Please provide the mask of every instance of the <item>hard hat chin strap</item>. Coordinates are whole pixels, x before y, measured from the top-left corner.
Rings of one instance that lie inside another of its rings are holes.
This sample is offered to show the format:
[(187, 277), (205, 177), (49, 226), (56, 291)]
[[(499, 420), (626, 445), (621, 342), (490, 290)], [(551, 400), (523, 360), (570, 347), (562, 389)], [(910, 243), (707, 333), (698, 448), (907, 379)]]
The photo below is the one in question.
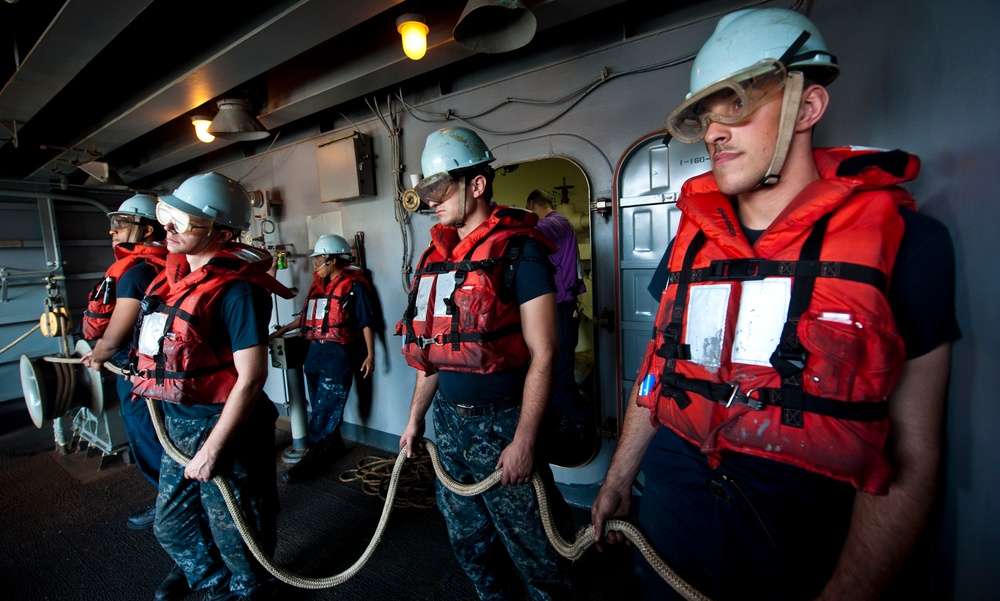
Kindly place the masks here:
[(775, 151), (766, 173), (760, 181), (757, 186), (770, 186), (776, 184), (780, 179), (780, 174), (787, 156), (795, 129), (795, 123), (801, 102), (804, 83), (804, 78), (801, 72), (794, 71), (789, 73), (784, 86), (781, 113)]
[(459, 177), (459, 195), (458, 216), (457, 221), (454, 226), (456, 229), (464, 226), (466, 206), (466, 178), (464, 175)]
[(140, 241), (140, 236), (143, 226), (139, 224), (134, 224), (130, 226), (130, 231), (127, 242), (132, 243), (136, 243)]

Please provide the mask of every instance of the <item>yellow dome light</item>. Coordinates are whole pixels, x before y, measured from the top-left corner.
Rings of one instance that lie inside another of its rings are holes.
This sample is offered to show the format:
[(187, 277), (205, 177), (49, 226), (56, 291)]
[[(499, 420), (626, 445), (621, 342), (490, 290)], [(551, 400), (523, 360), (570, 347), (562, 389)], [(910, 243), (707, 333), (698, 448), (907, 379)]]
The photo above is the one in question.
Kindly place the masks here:
[(200, 115), (190, 117), (194, 125), (198, 139), (205, 143), (213, 142), (216, 137), (207, 131), (212, 122), (211, 117)]
[(430, 29), (426, 24), (423, 16), (415, 13), (408, 13), (401, 16), (397, 19), (397, 31), (402, 35), (402, 43), (404, 52), (407, 57), (413, 60), (419, 60), (425, 55), (427, 47), (426, 36)]

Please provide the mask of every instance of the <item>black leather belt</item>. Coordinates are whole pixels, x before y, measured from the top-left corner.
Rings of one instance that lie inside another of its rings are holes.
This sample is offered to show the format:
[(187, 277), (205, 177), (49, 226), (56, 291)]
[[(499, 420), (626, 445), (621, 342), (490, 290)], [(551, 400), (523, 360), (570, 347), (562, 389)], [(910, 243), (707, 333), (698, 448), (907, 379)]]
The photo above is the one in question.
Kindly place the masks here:
[(454, 408), (455, 412), (460, 416), (467, 417), (476, 417), (486, 415), (493, 412), (500, 411), (519, 405), (521, 400), (520, 397), (508, 397), (492, 403), (478, 404), (474, 405), (462, 404), (453, 402), (441, 395), (441, 398), (446, 400), (448, 405)]

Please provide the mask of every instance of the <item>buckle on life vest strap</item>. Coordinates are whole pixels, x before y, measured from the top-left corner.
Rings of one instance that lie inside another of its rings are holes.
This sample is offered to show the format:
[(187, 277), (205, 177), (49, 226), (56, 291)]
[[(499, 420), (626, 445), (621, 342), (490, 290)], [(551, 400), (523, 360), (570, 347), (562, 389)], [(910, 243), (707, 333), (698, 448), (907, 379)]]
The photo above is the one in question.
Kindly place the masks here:
[(761, 267), (767, 260), (752, 258), (744, 258), (742, 259), (718, 260), (712, 262), (710, 266), (709, 279), (740, 280), (755, 280), (764, 279), (765, 275), (761, 271)]
[(731, 389), (725, 400), (718, 400), (723, 404), (725, 408), (729, 408), (735, 403), (743, 404), (754, 410), (759, 410), (763, 409), (764, 405), (762, 401), (752, 398), (753, 388), (746, 394), (740, 392), (738, 383), (734, 382), (729, 382), (724, 385), (728, 385)]
[(416, 342), (421, 348), (425, 348), (433, 343), (438, 346), (443, 346), (445, 341), (444, 340), (444, 334), (439, 334), (432, 337), (416, 336)]

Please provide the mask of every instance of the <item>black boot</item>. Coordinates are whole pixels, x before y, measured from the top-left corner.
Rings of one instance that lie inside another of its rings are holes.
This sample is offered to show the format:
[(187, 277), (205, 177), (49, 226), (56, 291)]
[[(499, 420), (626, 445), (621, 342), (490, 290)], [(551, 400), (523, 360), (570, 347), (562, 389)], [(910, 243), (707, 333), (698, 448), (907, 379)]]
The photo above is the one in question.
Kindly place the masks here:
[(178, 565), (174, 564), (170, 571), (154, 593), (154, 601), (178, 601), (190, 595), (192, 591), (189, 586), (185, 575)]
[(287, 470), (283, 475), (283, 479), (290, 484), (300, 483), (311, 480), (319, 476), (330, 466), (331, 462), (344, 455), (348, 450), (338, 429), (318, 443), (310, 447), (297, 463)]
[(147, 509), (128, 517), (127, 524), (128, 528), (135, 530), (142, 530), (152, 527), (154, 523), (156, 514), (156, 507), (153, 505)]

